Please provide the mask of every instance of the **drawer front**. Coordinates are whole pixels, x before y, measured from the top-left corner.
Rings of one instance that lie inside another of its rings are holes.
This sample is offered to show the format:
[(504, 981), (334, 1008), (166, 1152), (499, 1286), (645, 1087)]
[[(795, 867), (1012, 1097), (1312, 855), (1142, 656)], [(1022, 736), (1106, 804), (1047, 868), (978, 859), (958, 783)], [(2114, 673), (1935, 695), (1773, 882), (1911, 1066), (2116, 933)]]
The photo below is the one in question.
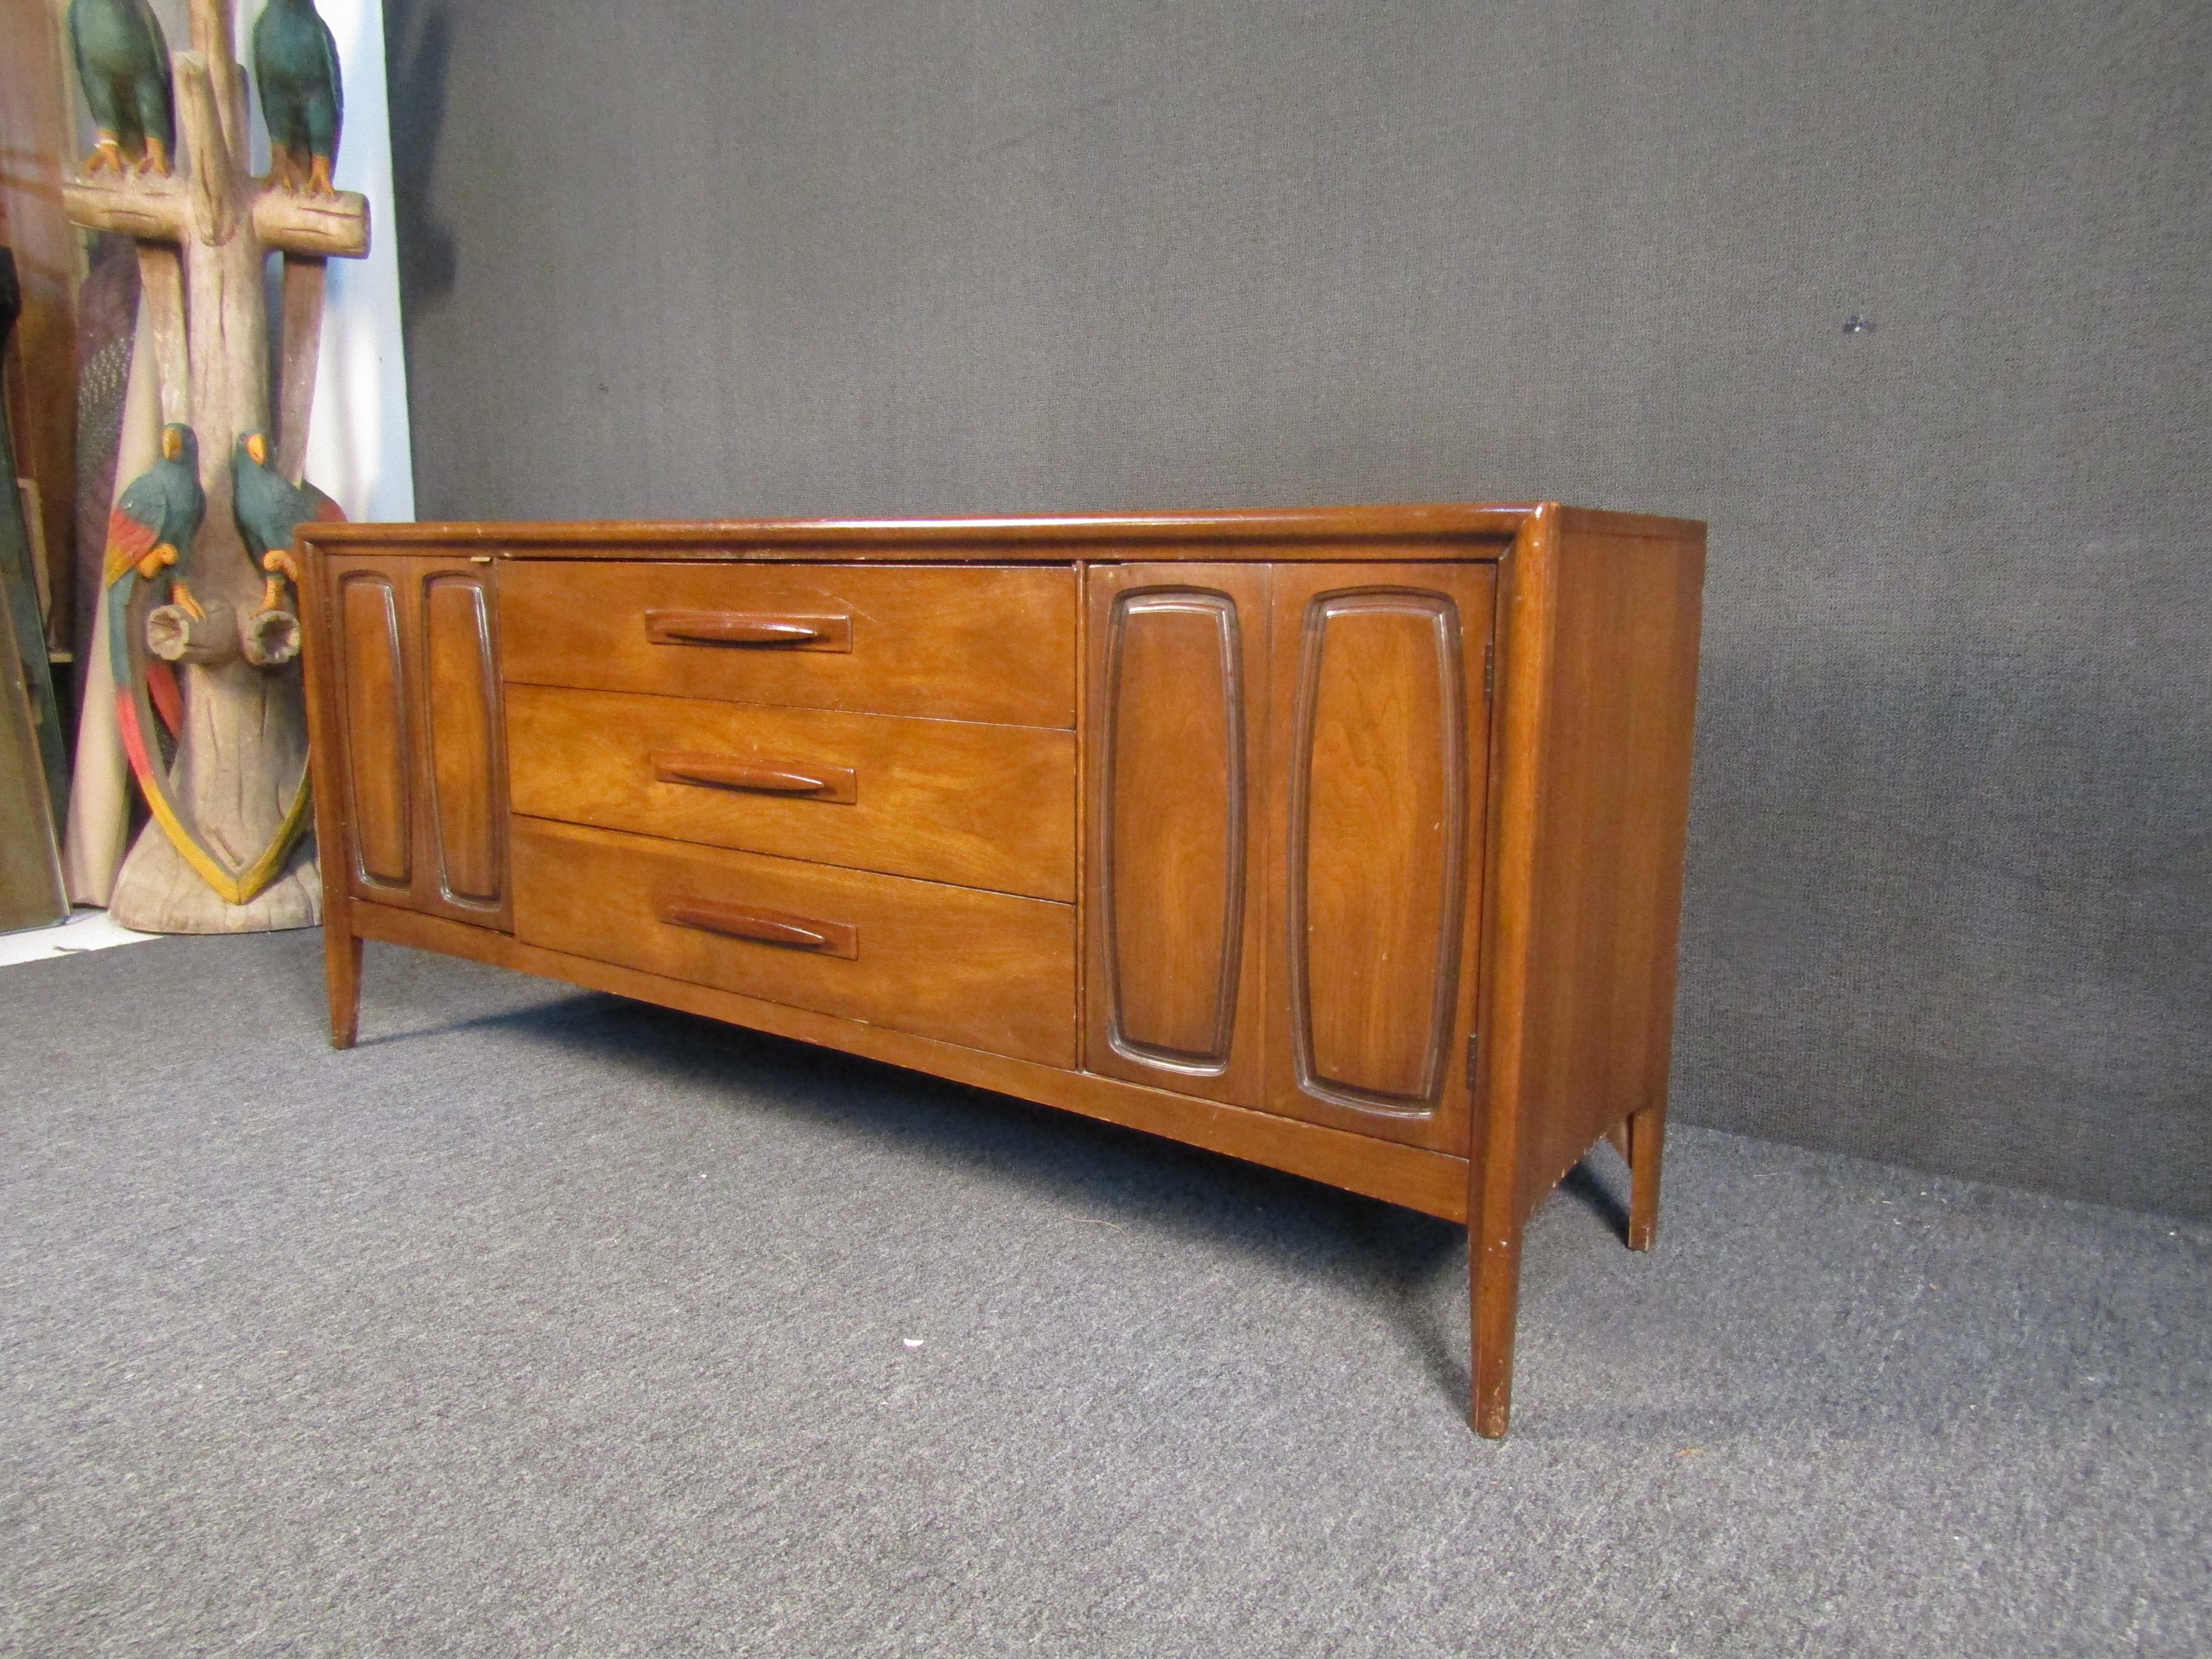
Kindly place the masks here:
[(511, 560), (501, 567), (503, 671), (509, 681), (858, 712), (916, 715), (1068, 729), (1074, 725), (1076, 581), (1072, 568), (729, 564)]
[(1075, 1057), (1075, 923), (1073, 906), (517, 817), (514, 821), (515, 936), (528, 944), (1048, 1065), (1072, 1068)]
[(507, 712), (514, 810), (519, 813), (1066, 902), (1074, 897), (1075, 736), (1070, 732), (514, 684), (508, 688)]

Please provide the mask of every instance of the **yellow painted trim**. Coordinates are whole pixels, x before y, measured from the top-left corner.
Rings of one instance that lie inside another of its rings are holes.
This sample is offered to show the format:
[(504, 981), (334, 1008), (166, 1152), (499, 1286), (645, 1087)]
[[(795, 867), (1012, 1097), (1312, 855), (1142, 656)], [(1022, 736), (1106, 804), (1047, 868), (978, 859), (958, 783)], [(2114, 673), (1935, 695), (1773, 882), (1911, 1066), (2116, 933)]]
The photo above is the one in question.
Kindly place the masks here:
[(152, 814), (179, 854), (227, 902), (234, 906), (249, 902), (272, 884), (306, 823), (311, 793), (310, 779), (304, 773), (295, 798), (269, 847), (246, 872), (235, 877), (203, 848), (191, 830), (179, 819), (161, 790), (144, 790)]

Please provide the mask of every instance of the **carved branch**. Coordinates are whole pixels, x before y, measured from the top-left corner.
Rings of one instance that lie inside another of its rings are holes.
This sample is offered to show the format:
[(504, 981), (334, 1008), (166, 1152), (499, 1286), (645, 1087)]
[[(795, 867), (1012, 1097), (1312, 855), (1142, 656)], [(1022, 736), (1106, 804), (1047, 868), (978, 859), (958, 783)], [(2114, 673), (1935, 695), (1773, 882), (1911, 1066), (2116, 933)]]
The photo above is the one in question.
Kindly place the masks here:
[(233, 607), (222, 604), (208, 605), (202, 616), (195, 617), (178, 604), (159, 605), (148, 614), (146, 623), (147, 647), (153, 655), (169, 662), (205, 665), (231, 661), (240, 653), (239, 631)]
[(143, 240), (176, 242), (182, 240), (191, 228), (186, 183), (181, 179), (71, 179), (63, 185), (63, 209), (71, 222), (93, 229), (111, 232)]
[(241, 630), (241, 649), (246, 660), (259, 667), (280, 666), (294, 660), (299, 653), (301, 633), (300, 620), (294, 612), (280, 610), (258, 611), (246, 619)]
[(252, 198), (252, 214), (255, 234), (264, 246), (289, 253), (318, 257), (362, 258), (368, 252), (370, 234), (368, 205), (365, 196), (344, 191), (334, 198), (317, 198), (293, 194), (265, 185)]
[[(305, 257), (357, 258), (367, 255), (372, 232), (367, 198), (351, 191), (321, 199), (293, 194), (257, 180), (246, 191), (255, 234), (266, 247)], [(64, 210), (71, 222), (94, 229), (113, 232), (143, 241), (180, 243), (191, 231), (193, 185), (183, 179), (113, 180), (104, 177), (95, 179), (72, 179), (63, 185)]]

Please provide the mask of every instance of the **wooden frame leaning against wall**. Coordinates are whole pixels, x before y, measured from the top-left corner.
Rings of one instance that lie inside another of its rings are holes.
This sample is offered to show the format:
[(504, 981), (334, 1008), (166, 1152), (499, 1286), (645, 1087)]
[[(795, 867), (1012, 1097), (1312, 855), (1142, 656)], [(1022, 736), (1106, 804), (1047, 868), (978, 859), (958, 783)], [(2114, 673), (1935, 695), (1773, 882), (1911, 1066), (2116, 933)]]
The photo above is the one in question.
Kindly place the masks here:
[(1650, 1249), (1658, 1218), (1704, 573), (1704, 526), (1545, 502), (966, 520), (306, 526), (299, 538), (333, 1043), (355, 1040), (363, 939), (441, 951), (706, 1015), (1115, 1121), (1398, 1203), (1469, 1226), (1471, 1420), (1487, 1437), (1507, 1428), (1522, 1232), (1535, 1207), (1601, 1139), (1631, 1167), (1627, 1245)]

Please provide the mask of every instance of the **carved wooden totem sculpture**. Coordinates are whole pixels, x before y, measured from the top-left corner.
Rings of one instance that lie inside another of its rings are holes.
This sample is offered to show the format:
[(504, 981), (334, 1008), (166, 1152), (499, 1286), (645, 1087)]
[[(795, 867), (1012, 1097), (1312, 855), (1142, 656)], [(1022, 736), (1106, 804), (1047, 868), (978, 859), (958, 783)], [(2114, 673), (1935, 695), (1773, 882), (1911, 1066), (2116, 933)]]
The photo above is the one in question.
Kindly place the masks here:
[[(110, 908), (124, 925), (152, 932), (238, 932), (311, 925), (319, 919), (319, 881), (312, 851), (301, 840), (307, 821), (306, 728), (297, 664), (301, 629), (282, 582), (292, 522), (328, 511), (324, 497), (301, 485), (329, 257), (362, 258), (369, 245), (366, 199), (330, 187), (340, 109), (336, 52), (310, 0), (272, 0), (255, 40), (276, 160), (269, 179), (249, 178), (246, 80), (234, 57), (228, 0), (191, 0), (192, 51), (175, 53), (161, 74), (160, 31), (143, 0), (75, 0), (70, 27), (100, 142), (64, 197), (75, 223), (136, 238), (159, 371), (165, 466), (194, 457), (204, 507), (179, 546), (120, 508), (111, 531), (109, 605), (126, 748), (155, 817), (125, 861)], [(283, 256), (281, 404), (272, 421), (264, 265), (270, 252)], [(181, 696), (167, 696), (161, 669), (146, 670), (144, 651), (181, 669)], [(174, 726), (169, 760), (156, 723)]]

